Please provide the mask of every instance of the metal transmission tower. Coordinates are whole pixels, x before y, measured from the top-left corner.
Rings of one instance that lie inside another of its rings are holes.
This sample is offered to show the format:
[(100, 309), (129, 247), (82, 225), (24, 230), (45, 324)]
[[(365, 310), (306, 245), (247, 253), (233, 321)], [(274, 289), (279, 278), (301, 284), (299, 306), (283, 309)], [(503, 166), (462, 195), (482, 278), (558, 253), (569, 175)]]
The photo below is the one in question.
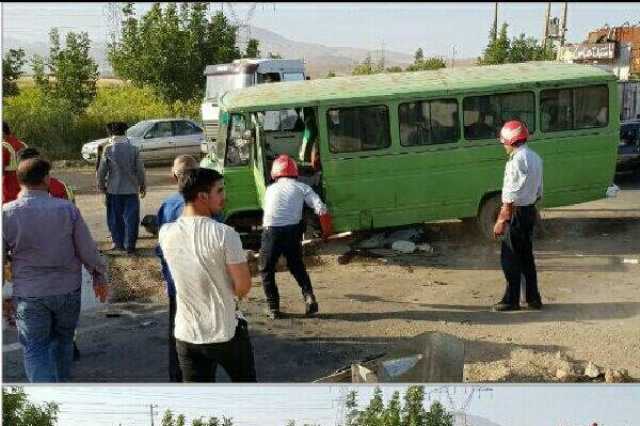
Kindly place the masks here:
[(467, 387), (460, 389), (463, 393), (462, 403), (458, 404), (455, 397), (457, 387), (453, 386), (441, 386), (425, 394), (428, 400), (431, 400), (431, 395), (443, 395), (445, 396), (450, 409), (454, 412), (458, 411), (462, 413), (464, 426), (469, 426), (467, 415), (467, 411), (473, 399), (476, 394), (479, 400), (483, 392), (492, 392), (494, 389), (487, 387)]
[(103, 13), (106, 23), (106, 43), (114, 44), (118, 41), (121, 33), (122, 13), (122, 3), (118, 2), (110, 2), (103, 6)]
[(157, 416), (157, 412), (155, 412), (155, 409), (158, 408), (158, 405), (152, 404), (149, 405), (150, 410), (150, 414), (151, 426), (154, 426), (154, 420), (156, 414)]
[(240, 17), (234, 8), (233, 3), (229, 2), (224, 2), (221, 6), (222, 10), (227, 9), (231, 18), (233, 25), (238, 26), (238, 44), (241, 51), (245, 50), (249, 40), (251, 37), (251, 30), (250, 23), (253, 18), (257, 5), (257, 3), (251, 3), (244, 18)]
[(346, 397), (347, 393), (346, 388), (342, 386), (337, 386), (337, 394), (336, 398), (332, 400), (336, 409), (335, 426), (344, 426), (345, 422), (345, 413)]

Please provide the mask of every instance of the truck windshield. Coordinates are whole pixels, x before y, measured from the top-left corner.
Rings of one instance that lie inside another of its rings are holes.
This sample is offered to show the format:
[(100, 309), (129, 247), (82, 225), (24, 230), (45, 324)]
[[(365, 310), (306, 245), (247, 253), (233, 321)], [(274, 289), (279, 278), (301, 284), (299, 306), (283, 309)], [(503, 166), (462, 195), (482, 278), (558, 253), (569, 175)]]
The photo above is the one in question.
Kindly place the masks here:
[(224, 74), (208, 75), (207, 78), (205, 99), (217, 105), (219, 97), (227, 91), (230, 90), (237, 89), (253, 85), (253, 74), (237, 73), (239, 74)]

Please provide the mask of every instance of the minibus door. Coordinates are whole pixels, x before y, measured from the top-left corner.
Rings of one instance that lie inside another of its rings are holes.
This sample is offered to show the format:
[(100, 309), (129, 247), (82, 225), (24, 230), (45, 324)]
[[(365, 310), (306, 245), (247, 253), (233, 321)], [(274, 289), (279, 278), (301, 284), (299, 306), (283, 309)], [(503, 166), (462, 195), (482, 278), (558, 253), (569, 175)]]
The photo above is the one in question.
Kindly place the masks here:
[(256, 124), (254, 141), (252, 153), (252, 164), (258, 200), (258, 204), (262, 206), (266, 189), (266, 176), (265, 172), (266, 166), (266, 159), (264, 147), (262, 145), (264, 137), (264, 133), (261, 132), (262, 128)]

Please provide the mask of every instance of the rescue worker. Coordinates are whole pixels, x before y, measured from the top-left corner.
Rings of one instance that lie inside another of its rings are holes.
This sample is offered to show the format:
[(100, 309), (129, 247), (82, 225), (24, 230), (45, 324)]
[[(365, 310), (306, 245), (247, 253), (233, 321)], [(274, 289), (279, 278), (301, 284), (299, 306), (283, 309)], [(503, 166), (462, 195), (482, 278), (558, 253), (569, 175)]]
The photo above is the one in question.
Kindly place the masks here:
[(492, 307), (494, 311), (510, 311), (519, 309), (521, 275), (526, 285), (526, 300), (528, 308), (538, 310), (543, 307), (537, 284), (537, 276), (532, 246), (533, 232), (537, 216), (536, 203), (543, 195), (543, 169), (541, 157), (525, 145), (530, 134), (524, 122), (513, 120), (505, 123), (501, 130), (499, 139), (509, 157), (505, 167), (502, 194), (502, 205), (493, 230), (495, 239), (501, 238), (501, 264), (507, 283), (504, 295), (501, 301)]
[(327, 238), (332, 232), (332, 220), (325, 205), (317, 194), (307, 184), (297, 181), (298, 171), (295, 161), (286, 154), (281, 154), (272, 164), (271, 177), (275, 182), (266, 189), (263, 208), (263, 231), (260, 252), (260, 269), (263, 286), (268, 305), (267, 314), (272, 320), (280, 317), (279, 295), (275, 280), (275, 268), (280, 255), (285, 256), (289, 270), (296, 280), (301, 289), (305, 305), (305, 314), (310, 315), (318, 312), (318, 304), (314, 295), (310, 279), (304, 264), (302, 254), (302, 238), (304, 226), (302, 219), (303, 207), (305, 203), (312, 208), (320, 218), (323, 238)]
[(20, 186), (17, 177), (18, 156), (19, 152), (28, 146), (25, 143), (12, 134), (10, 126), (3, 120), (3, 140), (2, 159), (3, 165), (2, 184), (3, 196), (2, 203), (4, 204), (16, 199), (20, 191)]

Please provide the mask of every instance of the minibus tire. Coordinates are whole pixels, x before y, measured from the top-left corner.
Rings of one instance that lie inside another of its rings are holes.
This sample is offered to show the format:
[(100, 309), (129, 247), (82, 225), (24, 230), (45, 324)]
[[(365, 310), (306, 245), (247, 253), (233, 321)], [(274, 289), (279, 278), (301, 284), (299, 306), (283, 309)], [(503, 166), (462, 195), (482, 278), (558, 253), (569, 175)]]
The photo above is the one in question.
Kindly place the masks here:
[(483, 237), (488, 240), (493, 240), (493, 229), (499, 213), (502, 203), (500, 194), (497, 194), (486, 199), (483, 203), (478, 214), (478, 227)]

